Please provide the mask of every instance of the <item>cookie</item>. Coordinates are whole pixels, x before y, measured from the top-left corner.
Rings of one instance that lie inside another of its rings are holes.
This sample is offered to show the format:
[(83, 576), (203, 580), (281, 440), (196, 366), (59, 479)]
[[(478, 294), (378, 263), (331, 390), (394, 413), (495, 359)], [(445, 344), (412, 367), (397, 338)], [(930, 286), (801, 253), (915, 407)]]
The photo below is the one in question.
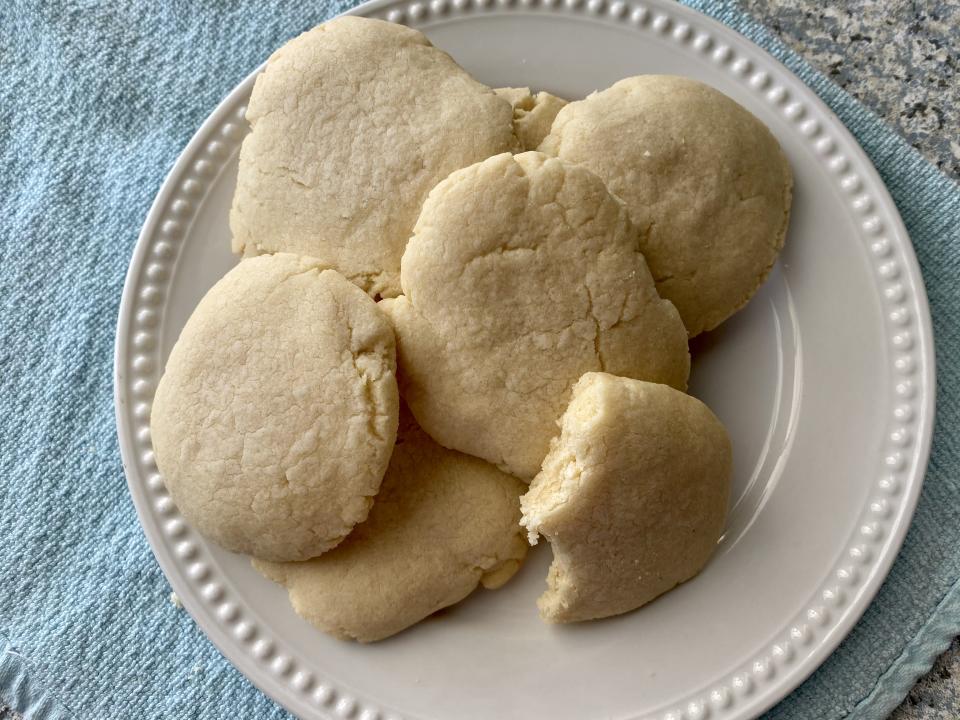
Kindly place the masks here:
[(238, 179), (230, 217), (234, 251), (248, 256), (277, 250), (314, 257), (337, 270), (372, 295), (397, 295), (400, 259), (423, 202), (431, 188), (452, 171), (498, 153), (516, 148), (510, 104), (470, 77), (450, 56), (431, 45), (422, 33), (395, 23), (349, 16), (331, 20), (288, 42), (270, 57), (265, 71), (257, 78), (247, 110), (251, 131), (241, 147)]
[(661, 294), (677, 306), (691, 337), (717, 326), (747, 302), (766, 278), (784, 244), (792, 198), (792, 172), (779, 144), (763, 123), (734, 101), (709, 86), (687, 78), (651, 75), (624, 79), (607, 89), (561, 109), (539, 150), (588, 167), (605, 181), (610, 191), (625, 201), (634, 222), (644, 230), (641, 247)]
[(657, 294), (646, 263), (637, 248), (637, 232), (623, 206), (589, 170), (534, 152), (500, 155), (453, 173), (430, 193), (402, 260), (401, 278), (404, 295), (381, 304), (392, 319), (397, 335), (401, 392), (423, 429), (442, 445), (482, 458), (518, 477), (530, 479), (538, 472), (573, 385), (585, 371), (598, 370), (685, 387), (689, 370), (686, 332), (675, 308)]
[(199, 532), (227, 549), (271, 560), (305, 560), (336, 546), (367, 514), (389, 461), (398, 422), (398, 391), (395, 376), (395, 345), (390, 323), (369, 297), (343, 277), (315, 262), (286, 253), (243, 260), (208, 292), (191, 315), (169, 357), (152, 406), (151, 432), (157, 465), (179, 510)]
[(386, 638), (416, 623), (440, 609), (460, 601), (477, 587), (498, 588), (517, 571), (528, 549), (520, 525), (519, 495), (526, 486), (481, 460), (440, 447), (412, 422), (403, 422), (393, 456), (370, 516), (340, 546), (316, 559), (301, 563), (274, 563), (255, 561), (254, 566), (269, 578), (287, 587), (295, 611), (321, 630), (340, 638), (369, 642)]
[(498, 88), (494, 92), (510, 102), (513, 109), (513, 118), (514, 130), (520, 143), (522, 150), (535, 150), (550, 131), (554, 119), (560, 110), (566, 105), (567, 101), (544, 91), (532, 95), (530, 88)]
[(724, 527), (731, 481), (731, 446), (724, 426), (702, 402), (667, 386), (590, 372), (578, 382), (543, 467), (522, 499), (523, 521), (534, 544), (539, 533), (549, 539), (555, 557), (548, 574), (548, 589), (538, 600), (541, 617), (548, 622), (565, 623), (617, 615), (639, 607), (697, 574), (710, 558)]

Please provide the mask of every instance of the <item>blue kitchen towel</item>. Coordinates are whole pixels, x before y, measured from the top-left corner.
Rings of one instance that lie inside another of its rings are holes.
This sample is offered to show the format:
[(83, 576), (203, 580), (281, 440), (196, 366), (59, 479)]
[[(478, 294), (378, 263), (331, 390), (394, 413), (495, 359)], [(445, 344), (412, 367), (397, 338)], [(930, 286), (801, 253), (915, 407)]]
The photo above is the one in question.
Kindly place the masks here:
[[(169, 589), (141, 531), (126, 488), (117, 445), (112, 396), (112, 347), (122, 281), (137, 234), (162, 179), (189, 138), (222, 97), (284, 40), (349, 7), (349, 2), (238, 0), (188, 2), (62, 0), (0, 2), (0, 430), (0, 717), (127, 719), (289, 718), (224, 660), (186, 614), (169, 603)], [(960, 332), (960, 191), (872, 114), (770, 36), (732, 3), (693, 0), (690, 4), (746, 34), (787, 64), (832, 107), (874, 160), (897, 203), (916, 246), (930, 297), (937, 341), (938, 417), (931, 464), (912, 529), (886, 584), (861, 622), (823, 667), (768, 716), (779, 719), (884, 718), (960, 629)]]

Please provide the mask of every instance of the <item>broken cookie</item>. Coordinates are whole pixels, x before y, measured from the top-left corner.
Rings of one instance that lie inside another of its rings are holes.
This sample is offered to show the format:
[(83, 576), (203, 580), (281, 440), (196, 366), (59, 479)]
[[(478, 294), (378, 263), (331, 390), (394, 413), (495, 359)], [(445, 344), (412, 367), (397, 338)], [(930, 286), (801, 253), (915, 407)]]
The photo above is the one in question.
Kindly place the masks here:
[(577, 383), (569, 406), (560, 421), (561, 429), (528, 492), (521, 499), (524, 524), (534, 545), (541, 534), (549, 540), (555, 557), (548, 574), (548, 589), (538, 600), (541, 617), (548, 622), (565, 623), (617, 615), (639, 607), (699, 573), (713, 552), (724, 526), (731, 481), (731, 446), (724, 426), (701, 401), (667, 386), (598, 373), (588, 373)]
[(513, 120), (515, 133), (523, 150), (535, 150), (550, 131), (554, 119), (561, 109), (566, 105), (567, 101), (544, 91), (532, 95), (529, 88), (499, 88), (495, 90), (497, 94), (510, 102), (513, 109)]

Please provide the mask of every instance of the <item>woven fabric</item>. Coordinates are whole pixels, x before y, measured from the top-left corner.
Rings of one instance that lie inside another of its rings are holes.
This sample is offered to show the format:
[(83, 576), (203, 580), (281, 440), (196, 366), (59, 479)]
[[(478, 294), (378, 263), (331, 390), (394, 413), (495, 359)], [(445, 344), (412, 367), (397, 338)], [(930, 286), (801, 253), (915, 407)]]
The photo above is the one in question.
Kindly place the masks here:
[[(112, 399), (112, 346), (124, 273), (147, 208), (182, 147), (222, 97), (284, 40), (349, 7), (347, 2), (296, 3), (259, 0), (160, 3), (128, 0), (106, 4), (82, 0), (35, 2), (0, 2), (0, 301), (4, 312), (0, 321), (0, 717), (146, 719), (289, 718), (224, 660), (187, 615), (169, 602), (170, 590), (141, 532), (126, 487), (117, 444)], [(896, 200), (917, 249), (931, 301), (938, 347), (938, 417), (931, 464), (916, 518), (902, 552), (879, 596), (843, 645), (806, 683), (770, 713), (770, 718), (883, 718), (960, 629), (960, 437), (950, 430), (960, 427), (960, 336), (954, 319), (960, 316), (960, 192), (883, 123), (771, 37), (732, 4), (693, 1), (694, 6), (747, 35), (785, 62), (833, 108), (873, 159)]]

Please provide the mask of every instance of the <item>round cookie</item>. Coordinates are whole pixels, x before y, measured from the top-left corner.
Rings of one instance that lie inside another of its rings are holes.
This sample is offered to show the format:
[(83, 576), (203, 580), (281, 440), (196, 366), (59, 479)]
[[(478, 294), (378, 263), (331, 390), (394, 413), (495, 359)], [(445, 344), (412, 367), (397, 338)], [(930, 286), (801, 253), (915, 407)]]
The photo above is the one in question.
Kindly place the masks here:
[(517, 571), (528, 549), (519, 523), (519, 495), (526, 486), (481, 460), (440, 447), (412, 422), (403, 421), (386, 476), (367, 521), (359, 525), (340, 546), (318, 558), (302, 563), (253, 562), (256, 568), (271, 579), (286, 586), (296, 612), (323, 631), (343, 639), (373, 642), (402, 631), (438, 610), (462, 600), (480, 584), (490, 589), (500, 587)]
[(191, 315), (169, 357), (152, 406), (151, 432), (157, 465), (179, 510), (198, 531), (227, 549), (273, 560), (305, 560), (336, 546), (357, 523), (365, 519), (389, 461), (399, 418), (394, 339), (390, 324), (370, 298), (343, 277), (313, 261), (284, 253), (243, 260), (208, 292)]
[(561, 420), (561, 430), (528, 492), (521, 498), (522, 524), (529, 529), (532, 544), (541, 533), (549, 540), (555, 557), (548, 574), (548, 589), (538, 600), (541, 617), (548, 622), (565, 623), (605, 617), (634, 610), (697, 574), (710, 558), (724, 527), (730, 488), (732, 456), (730, 442), (723, 425), (701, 401), (667, 386), (622, 378), (603, 373), (588, 373), (577, 383), (569, 406)]
[(535, 150), (549, 133), (554, 119), (560, 110), (566, 105), (567, 101), (544, 91), (532, 95), (530, 88), (498, 88), (493, 91), (511, 103), (513, 110), (513, 126), (522, 150)]
[(686, 333), (675, 307), (658, 297), (625, 208), (588, 170), (532, 151), (518, 155), (502, 154), (454, 173), (430, 193), (404, 255), (401, 274), (404, 296), (380, 303), (393, 321), (397, 336), (402, 394), (422, 427), (440, 444), (487, 460), (516, 476), (528, 479), (537, 473), (572, 387), (584, 371), (599, 370), (685, 387), (690, 369)]
[(423, 201), (432, 187), (452, 171), (497, 153), (516, 149), (510, 104), (470, 77), (450, 56), (431, 45), (422, 33), (395, 23), (349, 16), (329, 21), (288, 42), (270, 57), (265, 71), (257, 78), (246, 113), (252, 129), (241, 147), (238, 179), (230, 217), (234, 251), (250, 255), (275, 250), (319, 258), (373, 295), (393, 296), (399, 293), (399, 262)]
[(641, 247), (662, 296), (676, 304), (691, 337), (715, 327), (747, 302), (768, 275), (784, 243), (792, 197), (792, 173), (779, 144), (763, 123), (734, 101), (709, 86), (686, 78), (650, 75), (627, 78), (560, 111), (539, 150), (588, 167), (605, 181), (610, 191), (625, 201), (634, 222), (644, 230)]

